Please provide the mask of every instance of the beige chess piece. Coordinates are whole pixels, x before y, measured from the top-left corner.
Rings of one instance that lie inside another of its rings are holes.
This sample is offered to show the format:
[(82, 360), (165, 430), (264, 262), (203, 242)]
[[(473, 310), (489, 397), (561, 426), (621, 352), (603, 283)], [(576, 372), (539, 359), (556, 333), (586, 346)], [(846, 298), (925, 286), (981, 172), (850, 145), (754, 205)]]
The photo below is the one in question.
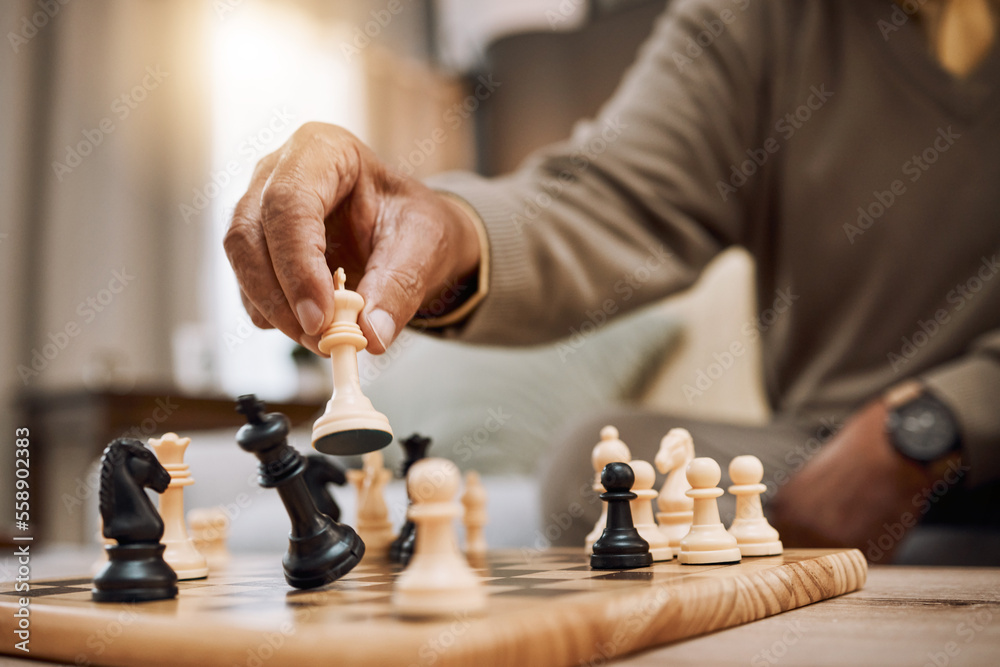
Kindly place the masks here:
[(687, 478), (692, 487), (686, 494), (694, 500), (693, 521), (689, 533), (680, 542), (679, 562), (683, 564), (712, 564), (740, 562), (741, 555), (736, 538), (727, 532), (720, 519), (717, 498), (723, 494), (723, 490), (717, 486), (721, 478), (721, 469), (716, 461), (710, 458), (694, 458), (688, 465), (686, 471)]
[(475, 565), (482, 564), (485, 559), (487, 551), (487, 545), (484, 535), (484, 527), (487, 523), (488, 517), (486, 508), (488, 496), (477, 471), (467, 471), (465, 481), (465, 490), (461, 500), (465, 507), (464, 524), (466, 531), (466, 555), (470, 562)]
[(675, 551), (679, 549), (681, 540), (689, 531), (692, 524), (694, 500), (685, 494), (691, 487), (686, 478), (686, 467), (695, 457), (693, 440), (689, 432), (682, 428), (673, 428), (661, 440), (659, 451), (654, 459), (654, 464), (661, 474), (665, 474), (666, 478), (657, 500), (658, 511), (656, 519), (661, 531), (668, 539), (671, 546)]
[(149, 438), (149, 444), (157, 458), (170, 475), (171, 480), (167, 489), (159, 498), (159, 512), (164, 524), (164, 533), (161, 541), (166, 547), (163, 556), (168, 565), (175, 571), (179, 580), (187, 580), (205, 578), (208, 574), (208, 565), (206, 559), (196, 548), (187, 531), (183, 507), (183, 488), (194, 483), (186, 463), (182, 463), (186, 449), (190, 443), (190, 438), (182, 438), (174, 433), (166, 433), (160, 438)]
[[(602, 428), (599, 442), (592, 451), (592, 466), (595, 472), (594, 482), (592, 487), (595, 493), (600, 494), (606, 491), (601, 481), (601, 475), (606, 465), (613, 462), (621, 462), (628, 463), (632, 460), (629, 448), (619, 437), (619, 431), (613, 426), (609, 425)], [(586, 536), (586, 548), (588, 553), (592, 553), (594, 544), (601, 536), (606, 528), (608, 511), (606, 502), (602, 501), (602, 513), (591, 532)]]
[(459, 470), (452, 462), (438, 458), (428, 458), (415, 463), (408, 472), (407, 483), (410, 497), (413, 503), (409, 510), (409, 517), (416, 526), (416, 540), (413, 554), (408, 566), (398, 578), (392, 594), (391, 603), (395, 611), (403, 616), (449, 616), (458, 613), (474, 613), (485, 609), (486, 596), (482, 582), (456, 547), (454, 521), (463, 510), (455, 500), (460, 480)]
[(365, 303), (361, 295), (345, 288), (346, 277), (343, 268), (338, 268), (334, 277), (335, 286), (334, 297), (335, 306), (333, 322), (319, 341), (319, 349), (331, 357), (334, 391), (323, 415), (315, 422), (312, 435), (312, 446), (322, 453), (338, 455), (356, 455), (381, 449), (391, 442), (393, 434), (387, 418), (373, 407), (372, 402), (361, 392), (357, 355), (368, 344), (356, 320)]
[(777, 530), (772, 527), (764, 516), (760, 496), (768, 488), (762, 482), (764, 470), (762, 463), (756, 456), (744, 455), (733, 459), (729, 466), (729, 474), (733, 483), (727, 491), (736, 497), (736, 515), (728, 532), (736, 538), (742, 557), (777, 555), (782, 553), (783, 549)]
[(656, 498), (658, 494), (653, 488), (655, 480), (655, 472), (653, 467), (649, 462), (638, 460), (633, 460), (629, 464), (633, 471), (635, 480), (631, 491), (638, 497), (630, 502), (633, 523), (640, 536), (649, 543), (649, 550), (654, 562), (668, 561), (674, 558), (675, 554), (669, 543), (669, 539), (661, 532), (655, 522), (652, 509), (652, 500)]
[(384, 490), (392, 476), (391, 471), (384, 467), (383, 456), (379, 450), (362, 455), (363, 466), (361, 470), (347, 470), (347, 478), (357, 489), (357, 532), (366, 546), (365, 557), (382, 557), (386, 555), (395, 536), (385, 500)]
[(198, 551), (204, 555), (212, 572), (224, 568), (231, 559), (227, 546), (227, 540), (229, 528), (229, 519), (226, 513), (219, 507), (194, 509), (188, 512), (187, 517), (190, 535)]

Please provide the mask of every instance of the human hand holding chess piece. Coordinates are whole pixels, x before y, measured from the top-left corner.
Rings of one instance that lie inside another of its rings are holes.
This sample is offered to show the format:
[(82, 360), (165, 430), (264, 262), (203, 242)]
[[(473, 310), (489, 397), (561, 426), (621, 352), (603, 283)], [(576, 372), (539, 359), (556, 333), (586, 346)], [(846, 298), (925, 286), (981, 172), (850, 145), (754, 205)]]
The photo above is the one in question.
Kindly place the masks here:
[(348, 286), (363, 296), (366, 306), (359, 319), (370, 353), (382, 353), (406, 323), (422, 308), (435, 315), (444, 314), (434, 307), (441, 299), (459, 301), (452, 293), (472, 277), (480, 262), (481, 246), (475, 224), (454, 200), (435, 192), (416, 180), (393, 171), (353, 134), (338, 126), (310, 122), (299, 128), (281, 148), (259, 160), (248, 189), (235, 208), (224, 245), (240, 285), (243, 302), (253, 322), (261, 328), (276, 328), (319, 355), (320, 336), (333, 322), (334, 269), (342, 265), (354, 282)]

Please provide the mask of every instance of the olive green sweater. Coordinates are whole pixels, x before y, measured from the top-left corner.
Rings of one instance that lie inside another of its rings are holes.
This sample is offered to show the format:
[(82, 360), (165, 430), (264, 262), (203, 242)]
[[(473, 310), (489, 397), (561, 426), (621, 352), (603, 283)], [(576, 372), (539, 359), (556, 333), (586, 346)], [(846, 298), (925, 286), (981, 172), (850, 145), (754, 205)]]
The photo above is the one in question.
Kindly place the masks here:
[(431, 182), (462, 197), (480, 213), (490, 240), (489, 294), (457, 331), (463, 340), (524, 345), (565, 337), (602, 311), (621, 313), (688, 287), (711, 258), (730, 245), (742, 245), (755, 257), (760, 321), (747, 336), (761, 335), (767, 393), (774, 409), (806, 422), (845, 415), (904, 378), (918, 376), (958, 415), (972, 483), (1000, 480), (1000, 49), (995, 49), (969, 78), (956, 81), (929, 56), (919, 25), (888, 0), (678, 0), (672, 3), (615, 94), (594, 120), (580, 124), (567, 142), (537, 152), (516, 173), (497, 179), (450, 173)]

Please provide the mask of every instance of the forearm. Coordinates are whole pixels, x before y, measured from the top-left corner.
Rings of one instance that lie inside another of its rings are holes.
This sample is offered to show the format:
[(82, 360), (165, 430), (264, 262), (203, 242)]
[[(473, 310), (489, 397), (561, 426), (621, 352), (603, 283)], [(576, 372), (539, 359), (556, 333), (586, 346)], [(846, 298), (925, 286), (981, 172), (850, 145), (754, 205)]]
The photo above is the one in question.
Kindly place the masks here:
[(462, 324), (459, 334), (465, 340), (527, 344), (565, 337), (582, 324), (620, 314), (689, 286), (712, 257), (727, 245), (743, 241), (746, 212), (756, 194), (752, 185), (731, 196), (716, 189), (748, 145), (756, 145), (758, 90), (761, 78), (760, 17), (749, 10), (694, 64), (680, 68), (674, 59), (698, 25), (719, 8), (711, 1), (677, 3), (679, 8), (666, 16), (617, 93), (593, 121), (579, 124), (570, 140), (537, 152), (513, 175), (492, 181), (469, 174), (447, 174), (429, 181), (431, 187), (456, 193), (474, 207), (489, 233), (489, 296)]
[(973, 486), (1000, 480), (1000, 413), (995, 402), (1000, 394), (1000, 333), (992, 332), (979, 339), (970, 354), (925, 373), (920, 377), (930, 391), (949, 407), (958, 421), (961, 435), (963, 463), (970, 468), (968, 483)]

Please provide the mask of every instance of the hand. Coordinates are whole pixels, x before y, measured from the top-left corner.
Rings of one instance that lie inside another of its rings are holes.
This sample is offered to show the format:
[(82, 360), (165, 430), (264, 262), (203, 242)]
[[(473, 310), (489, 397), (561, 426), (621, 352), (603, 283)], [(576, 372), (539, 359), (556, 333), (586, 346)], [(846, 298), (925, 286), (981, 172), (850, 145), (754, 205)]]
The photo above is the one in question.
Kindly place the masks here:
[(348, 287), (360, 293), (367, 303), (358, 320), (372, 353), (382, 353), (422, 305), (434, 300), (448, 287), (472, 275), (479, 265), (480, 246), (474, 224), (456, 204), (411, 178), (403, 177), (380, 162), (371, 150), (345, 129), (320, 123), (302, 125), (279, 150), (259, 160), (247, 191), (237, 205), (223, 244), (240, 286), (243, 303), (254, 324), (262, 328), (276, 328), (318, 354), (318, 339), (333, 320), (333, 271), (341, 265), (348, 275)]
[(769, 507), (769, 513), (786, 546), (822, 546), (857, 547), (869, 555), (890, 555), (906, 532), (920, 517), (919, 504), (913, 498), (931, 485), (930, 475), (920, 466), (900, 455), (892, 446), (885, 431), (886, 407), (882, 400), (875, 400), (853, 415), (842, 429), (784, 486), (780, 488)]

